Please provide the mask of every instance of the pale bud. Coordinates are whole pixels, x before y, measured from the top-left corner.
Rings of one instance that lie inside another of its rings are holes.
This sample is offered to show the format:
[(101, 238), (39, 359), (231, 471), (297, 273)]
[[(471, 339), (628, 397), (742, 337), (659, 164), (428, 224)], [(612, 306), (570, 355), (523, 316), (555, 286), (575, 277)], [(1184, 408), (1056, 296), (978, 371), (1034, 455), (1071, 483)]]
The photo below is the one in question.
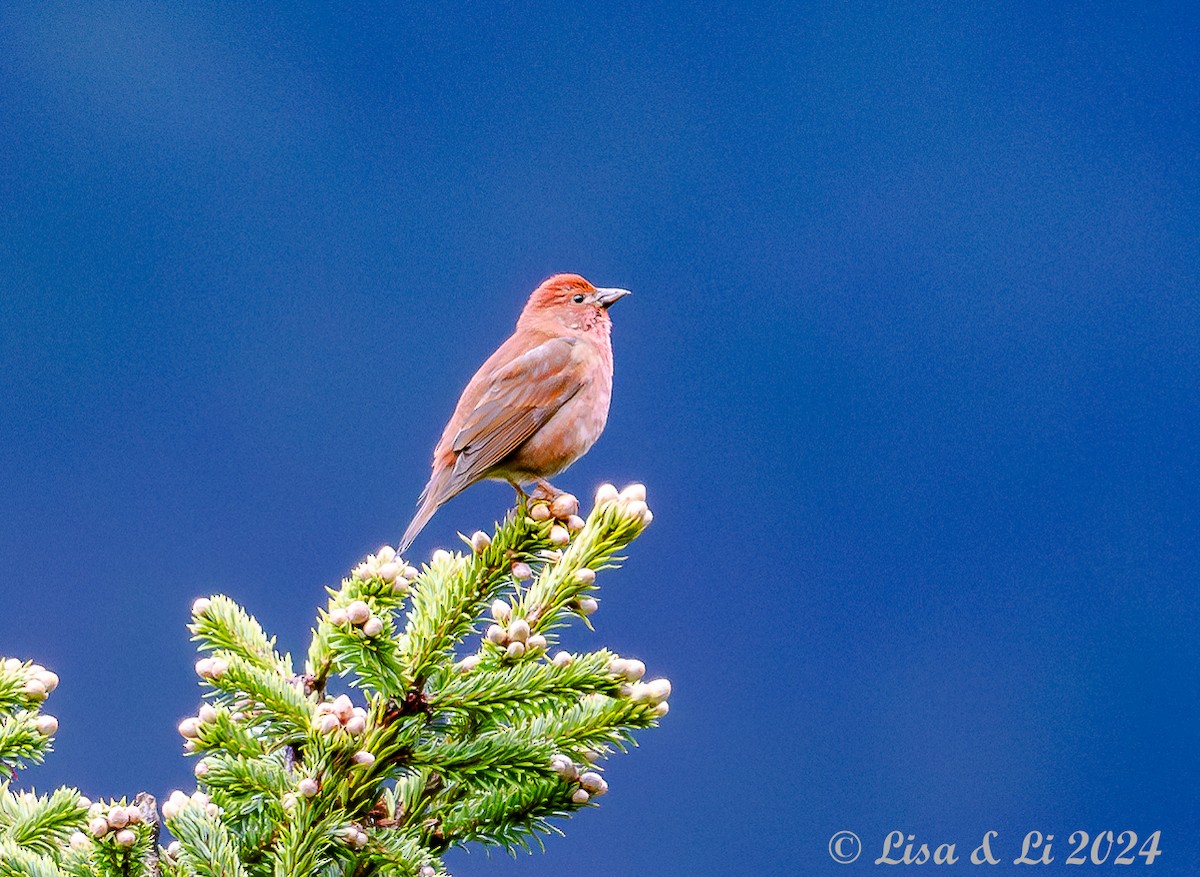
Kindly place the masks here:
[(191, 611), (194, 616), (199, 616), (204, 614), (210, 607), (212, 602), (210, 598), (206, 597), (200, 597), (193, 602)]
[(342, 830), (342, 835), (346, 842), (350, 844), (354, 844), (357, 838), (359, 831), (356, 826), (351, 825)]
[(402, 576), (410, 582), (416, 579), (419, 575), (419, 570), (415, 567), (407, 564), (402, 571)]
[(71, 849), (80, 850), (86, 848), (90, 843), (86, 835), (81, 832), (77, 831), (71, 834), (68, 842)]
[(359, 831), (356, 835), (354, 842), (354, 846), (359, 849), (365, 848), (369, 841), (369, 837), (365, 832)]
[(506, 630), (497, 624), (493, 624), (488, 627), (486, 634), (486, 639), (496, 645), (504, 645), (508, 637)]
[(555, 518), (564, 519), (578, 512), (579, 504), (577, 497), (569, 493), (563, 493), (558, 496), (551, 502), (550, 507), (551, 512)]
[(341, 723), (337, 716), (331, 713), (320, 716), (315, 724), (316, 730), (322, 734), (331, 734), (341, 727)]
[(660, 717), (667, 715), (669, 711), (669, 702), (664, 701), (656, 704), (654, 711), (655, 716)]
[(601, 757), (602, 753), (597, 750), (588, 748), (581, 751), (581, 757), (590, 764), (593, 764)]
[(38, 701), (44, 700), (47, 695), (47, 690), (44, 684), (38, 679), (29, 679), (24, 686), (24, 693), (32, 699)]
[(629, 659), (624, 661), (621, 671), (622, 675), (631, 682), (635, 682), (639, 680), (645, 675), (646, 669), (644, 662), (634, 659)]
[(401, 570), (400, 565), (394, 562), (388, 562), (380, 565), (378, 572), (379, 577), (386, 583), (394, 582), (399, 575)]
[(515, 579), (520, 580), (525, 580), (531, 578), (532, 574), (532, 570), (529, 564), (522, 561), (518, 561), (513, 563), (511, 572)]
[(346, 613), (350, 622), (356, 626), (364, 624), (371, 616), (370, 607), (364, 601), (356, 600), (349, 604), (346, 608)]
[(620, 494), (615, 486), (609, 483), (603, 483), (597, 490), (595, 496), (595, 505), (599, 506), (608, 503), (615, 501), (619, 498)]
[(541, 522), (548, 520), (553, 516), (549, 506), (544, 503), (536, 503), (529, 511), (529, 515), (534, 521)]
[(170, 843), (167, 847), (167, 853), (174, 858), (179, 856), (182, 851), (182, 844), (176, 840)]
[(557, 667), (565, 667), (570, 666), (573, 662), (573, 656), (568, 652), (564, 650), (555, 654), (552, 660), (553, 665)]
[(80, 795), (78, 799), (78, 806), (81, 808), (86, 809), (90, 808), (93, 804), (90, 798)]
[(594, 570), (586, 567), (582, 567), (576, 571), (574, 575), (576, 582), (586, 585), (590, 585), (594, 583), (596, 578), (596, 574)]
[(357, 564), (352, 573), (353, 578), (362, 581), (368, 580), (371, 576), (371, 567), (365, 562)]
[(203, 806), (208, 804), (210, 799), (208, 795), (200, 790), (196, 790), (190, 797), (189, 801)]
[(199, 710), (197, 717), (202, 724), (210, 724), (216, 721), (218, 713), (216, 709), (210, 704), (204, 703)]
[(593, 771), (588, 771), (581, 774), (578, 780), (582, 788), (589, 792), (592, 795), (598, 797), (602, 795), (607, 791), (608, 787), (607, 783), (600, 774)]
[(336, 697), (331, 704), (335, 715), (341, 720), (344, 721), (353, 715), (353, 704), (348, 695), (342, 694)]
[(132, 847), (136, 842), (136, 833), (129, 829), (123, 829), (115, 833), (114, 841), (117, 846), (125, 848)]
[(6, 672), (15, 673), (23, 669), (23, 663), (21, 660), (14, 658), (8, 658), (3, 662), (3, 667)]
[(358, 736), (365, 732), (366, 725), (366, 721), (364, 717), (358, 716), (353, 716), (345, 722), (345, 730), (351, 736)]
[(583, 518), (576, 514), (572, 514), (566, 520), (566, 525), (568, 530), (572, 533), (576, 533), (582, 530), (585, 526), (585, 522)]
[(581, 788), (574, 791), (571, 797), (572, 802), (577, 805), (581, 805), (585, 804), (589, 801), (590, 797), (589, 793), (584, 789)]
[(528, 622), (523, 618), (517, 618), (511, 622), (508, 628), (508, 634), (511, 639), (522, 643), (526, 641), (530, 634), (530, 627)]
[(60, 682), (58, 675), (51, 671), (45, 670), (35, 673), (35, 678), (41, 682), (47, 693), (53, 692)]
[(352, 755), (352, 762), (357, 765), (368, 766), (374, 763), (376, 759), (375, 755), (366, 750), (360, 750)]
[(626, 515), (630, 517), (643, 518), (649, 509), (643, 501), (635, 500), (628, 503), (625, 508)]
[(409, 582), (402, 578), (398, 578), (392, 587), (393, 594), (404, 596), (408, 594), (411, 590)]
[(596, 599), (588, 597), (582, 597), (577, 601), (580, 614), (587, 616), (596, 612), (598, 608), (598, 603)]
[(651, 510), (648, 507), (642, 515), (643, 526), (649, 526), (652, 522), (654, 516)]
[(89, 831), (94, 838), (102, 838), (109, 830), (109, 824), (106, 818), (98, 817), (91, 820), (88, 827)]
[(132, 825), (142, 824), (144, 820), (141, 812), (136, 806), (131, 806), (125, 809), (128, 817), (128, 823)]
[(664, 701), (670, 696), (672, 688), (669, 680), (665, 678), (659, 678), (645, 684), (646, 689), (650, 700), (656, 703)]
[(532, 652), (545, 650), (548, 644), (546, 637), (540, 634), (532, 634), (526, 642), (527, 650)]
[(209, 772), (210, 768), (208, 762), (202, 759), (197, 762), (194, 768), (194, 775), (198, 778), (202, 778)]
[(567, 529), (560, 525), (555, 525), (550, 529), (549, 539), (552, 544), (561, 547), (567, 545), (570, 540), (570, 535)]
[(197, 748), (195, 740), (189, 739), (184, 741), (183, 750), (184, 752), (190, 754), (195, 752)]
[(300, 780), (297, 786), (299, 793), (306, 798), (311, 798), (316, 796), (319, 792), (319, 783), (313, 778), (307, 777)]
[(298, 800), (295, 792), (287, 792), (282, 797), (281, 802), (284, 809), (288, 811), (294, 810), (297, 806)]
[(124, 807), (116, 806), (111, 809), (107, 816), (107, 822), (110, 827), (115, 829), (124, 828), (129, 822), (128, 814)]
[(185, 738), (191, 739), (198, 738), (200, 721), (197, 717), (189, 717), (181, 721), (178, 727), (178, 732)]
[(508, 621), (512, 610), (510, 604), (503, 600), (497, 599), (492, 602), (490, 609), (492, 616), (499, 622), (504, 623)]
[(362, 629), (365, 636), (372, 638), (378, 636), (382, 633), (384, 625), (382, 620), (376, 616), (371, 616), (363, 625)]
[(387, 564), (396, 560), (397, 555), (395, 549), (388, 545), (384, 545), (375, 553), (381, 565)]
[(431, 865), (425, 865), (420, 868), (420, 877), (435, 877), (436, 871)]
[(645, 502), (647, 495), (645, 485), (640, 483), (632, 483), (624, 488), (619, 495), (623, 500), (630, 501), (638, 501)]
[(221, 810), (215, 803), (207, 803), (204, 807), (206, 813), (211, 817), (216, 818), (220, 814)]
[(470, 542), (472, 549), (475, 554), (482, 554), (491, 544), (491, 537), (486, 533), (482, 531), (477, 531), (470, 537)]
[(570, 757), (563, 754), (556, 754), (551, 757), (550, 767), (558, 776), (567, 781), (574, 781), (578, 775), (577, 769)]
[(59, 722), (57, 718), (51, 715), (43, 715), (38, 716), (35, 722), (35, 726), (39, 734), (46, 737), (51, 736), (56, 733), (59, 727)]
[(341, 627), (348, 623), (348, 616), (346, 610), (342, 608), (335, 608), (328, 613), (328, 620), (331, 625)]
[(450, 561), (452, 557), (451, 553), (444, 549), (436, 549), (431, 556), (431, 565), (438, 565)]
[(514, 659), (521, 658), (524, 654), (526, 649), (524, 643), (518, 641), (510, 642), (507, 648), (507, 654), (509, 658)]
[(219, 657), (215, 657), (211, 659), (209, 667), (209, 672), (211, 680), (218, 680), (224, 676), (227, 672), (229, 667), (228, 661)]
[(468, 673), (476, 667), (482, 661), (481, 656), (477, 655), (469, 655), (458, 662), (455, 666), (459, 672), (464, 674)]

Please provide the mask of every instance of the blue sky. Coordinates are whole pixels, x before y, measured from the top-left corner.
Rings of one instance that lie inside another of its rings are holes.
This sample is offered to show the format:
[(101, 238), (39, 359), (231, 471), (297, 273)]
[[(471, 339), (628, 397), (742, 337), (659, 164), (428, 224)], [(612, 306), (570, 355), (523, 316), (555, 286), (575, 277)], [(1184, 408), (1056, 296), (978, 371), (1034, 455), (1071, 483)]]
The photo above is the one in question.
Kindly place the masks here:
[[(1183, 5), (733, 4), (394, 8), (390, 5), (8, 4), (0, 12), (0, 549), (0, 652), (40, 659), (64, 678), (49, 705), (63, 722), (55, 756), (26, 776), (40, 787), (75, 782), (92, 795), (166, 791), (193, 782), (173, 727), (198, 701), (184, 625), (192, 598), (219, 590), (242, 602), (299, 654), (323, 586), (404, 528), (428, 471), (429, 453), (464, 381), (510, 330), (529, 288), (558, 270), (636, 291), (614, 309), (615, 395), (606, 435), (558, 484), (586, 496), (601, 482), (646, 481), (656, 522), (605, 586), (593, 644), (635, 655), (676, 682), (669, 720), (608, 769), (612, 793), (535, 857), (452, 856), (455, 874), (865, 874), (893, 828), (969, 852), (991, 828), (1010, 864), (1025, 832), (1163, 831), (1155, 874), (1194, 874), (1199, 866), (1196, 416), (1200, 343), (1200, 26)], [(415, 545), (419, 557), (502, 514), (509, 488), (485, 484), (445, 506)], [(842, 828), (863, 836), (860, 861), (835, 865), (826, 844)]]

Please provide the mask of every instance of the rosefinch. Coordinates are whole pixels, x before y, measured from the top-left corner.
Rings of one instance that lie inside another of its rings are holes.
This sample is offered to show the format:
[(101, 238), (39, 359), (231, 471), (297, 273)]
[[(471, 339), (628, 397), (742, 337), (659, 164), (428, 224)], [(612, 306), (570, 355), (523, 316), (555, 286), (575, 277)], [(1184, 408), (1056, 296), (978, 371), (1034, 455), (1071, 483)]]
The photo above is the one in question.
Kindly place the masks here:
[(515, 333), (481, 366), (464, 390), (434, 452), (432, 474), (419, 499), (418, 508), (401, 541), (400, 550), (405, 550), (439, 507), (473, 483), (486, 478), (506, 480), (520, 492), (522, 482), (536, 481), (548, 494), (558, 492), (544, 480), (560, 472), (589, 450), (604, 429), (610, 404), (613, 368), (608, 307), (630, 292), (622, 288), (596, 288), (577, 274), (558, 274), (543, 282), (531, 295), (518, 320)]

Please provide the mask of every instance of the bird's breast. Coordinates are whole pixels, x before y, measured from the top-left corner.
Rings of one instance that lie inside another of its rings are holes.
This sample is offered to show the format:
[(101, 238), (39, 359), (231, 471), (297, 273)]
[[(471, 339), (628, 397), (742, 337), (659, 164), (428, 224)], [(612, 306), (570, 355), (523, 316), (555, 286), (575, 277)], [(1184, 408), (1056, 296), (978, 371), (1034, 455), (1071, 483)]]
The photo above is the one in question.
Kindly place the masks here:
[(612, 379), (611, 359), (588, 344), (577, 344), (576, 353), (583, 358), (585, 379), (576, 393), (558, 409), (548, 422), (519, 447), (503, 467), (509, 473), (548, 478), (562, 471), (590, 449), (605, 428), (611, 399)]

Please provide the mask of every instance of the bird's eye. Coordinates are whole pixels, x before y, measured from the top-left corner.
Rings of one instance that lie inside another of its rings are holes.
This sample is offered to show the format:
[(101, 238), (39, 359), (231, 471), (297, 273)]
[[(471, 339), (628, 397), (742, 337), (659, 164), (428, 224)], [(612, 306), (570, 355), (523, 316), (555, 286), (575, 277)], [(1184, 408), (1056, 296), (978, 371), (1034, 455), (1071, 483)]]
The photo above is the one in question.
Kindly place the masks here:
[(573, 302), (578, 303), (583, 303), (586, 297), (582, 294), (576, 294), (572, 299)]

